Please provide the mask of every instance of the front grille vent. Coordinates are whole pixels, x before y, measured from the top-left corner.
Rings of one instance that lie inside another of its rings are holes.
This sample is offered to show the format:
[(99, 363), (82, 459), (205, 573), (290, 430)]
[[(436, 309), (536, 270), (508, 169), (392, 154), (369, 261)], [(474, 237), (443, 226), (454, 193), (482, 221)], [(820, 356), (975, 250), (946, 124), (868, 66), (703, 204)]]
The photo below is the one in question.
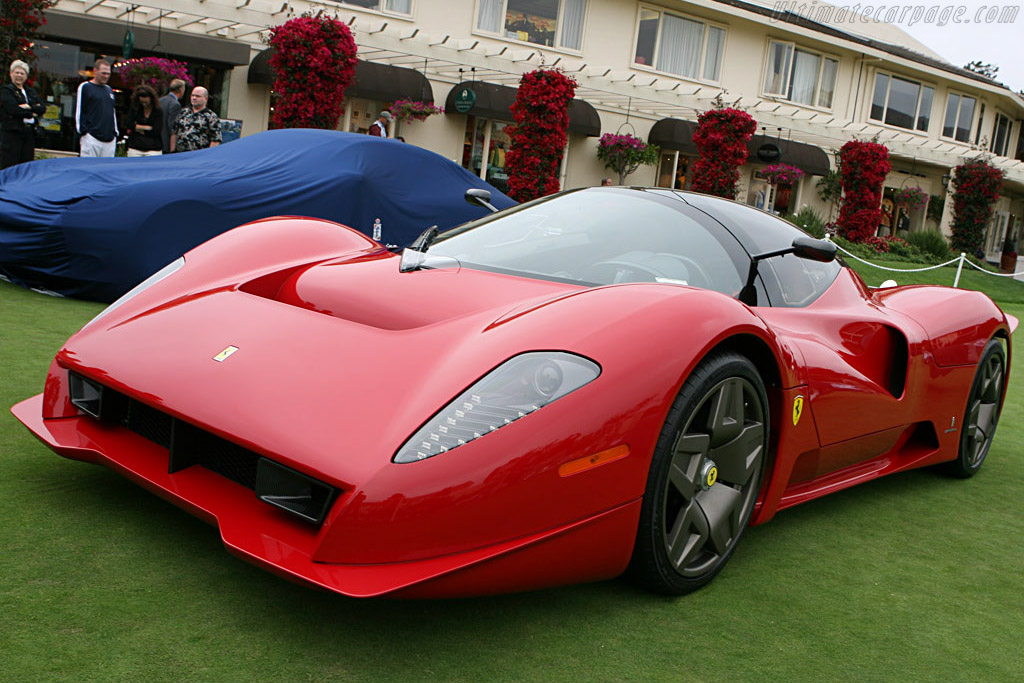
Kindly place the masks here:
[(318, 525), (322, 522), (338, 489), (281, 465), (239, 445), (215, 435), (73, 372), (68, 374), (71, 402), (87, 414), (104, 422), (118, 424), (168, 450), (168, 471), (173, 474), (194, 465), (205, 468), (254, 491), (261, 500)]

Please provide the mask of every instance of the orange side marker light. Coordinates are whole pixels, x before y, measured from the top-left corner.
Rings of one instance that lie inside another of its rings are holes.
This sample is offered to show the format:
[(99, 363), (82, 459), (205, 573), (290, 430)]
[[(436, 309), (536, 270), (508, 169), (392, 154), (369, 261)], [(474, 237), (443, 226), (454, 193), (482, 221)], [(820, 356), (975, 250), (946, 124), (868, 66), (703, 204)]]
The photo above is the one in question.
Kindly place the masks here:
[(559, 468), (559, 475), (563, 477), (570, 476), (625, 457), (629, 455), (630, 450), (628, 445), (620, 445), (604, 451), (581, 458), (562, 464)]

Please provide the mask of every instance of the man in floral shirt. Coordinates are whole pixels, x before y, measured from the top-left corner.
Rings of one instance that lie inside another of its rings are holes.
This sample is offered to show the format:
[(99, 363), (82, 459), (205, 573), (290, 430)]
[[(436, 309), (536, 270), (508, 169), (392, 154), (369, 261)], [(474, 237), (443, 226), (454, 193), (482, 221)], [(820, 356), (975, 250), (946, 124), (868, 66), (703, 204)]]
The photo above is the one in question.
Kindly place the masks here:
[(170, 140), (170, 152), (184, 152), (207, 148), (219, 145), (221, 141), (221, 126), (219, 118), (213, 111), (207, 108), (208, 94), (207, 90), (200, 86), (193, 88), (190, 98), (191, 107), (182, 109), (175, 120)]

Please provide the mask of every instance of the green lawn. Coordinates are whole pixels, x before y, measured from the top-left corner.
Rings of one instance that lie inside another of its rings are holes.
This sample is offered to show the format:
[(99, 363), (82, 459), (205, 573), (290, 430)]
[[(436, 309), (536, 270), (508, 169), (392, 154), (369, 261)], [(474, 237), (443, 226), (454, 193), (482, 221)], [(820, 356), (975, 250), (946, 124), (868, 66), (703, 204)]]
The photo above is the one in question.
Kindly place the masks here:
[[(107, 470), (58, 457), (33, 439), (5, 408), (40, 390), (50, 359), (66, 337), (101, 308), (95, 304), (49, 298), (0, 282), (0, 555), (0, 681), (100, 680), (191, 681), (251, 680), (460, 681), (673, 681), (999, 681), (1020, 680), (1024, 669), (1024, 517), (1021, 513), (1024, 378), (1017, 363), (998, 437), (982, 471), (970, 481), (953, 480), (931, 471), (916, 471), (863, 485), (784, 512), (769, 524), (749, 530), (730, 564), (708, 588), (678, 600), (653, 596), (618, 581), (495, 598), (428, 602), (356, 601), (295, 586), (226, 554), (214, 529)], [(1011, 288), (1006, 309), (1024, 317), (1024, 298)]]

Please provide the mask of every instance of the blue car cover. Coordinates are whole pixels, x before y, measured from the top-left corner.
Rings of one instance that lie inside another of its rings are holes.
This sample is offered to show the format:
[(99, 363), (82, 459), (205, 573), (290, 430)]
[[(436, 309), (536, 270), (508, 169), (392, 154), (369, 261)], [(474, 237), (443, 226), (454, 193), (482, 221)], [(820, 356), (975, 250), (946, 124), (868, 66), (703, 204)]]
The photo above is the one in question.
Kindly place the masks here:
[(468, 188), (488, 189), (497, 208), (507, 208), (515, 202), (465, 169), (435, 153), (398, 141), (357, 134), (307, 129), (270, 130), (207, 150), (147, 158), (77, 158), (45, 160), (17, 165), (0, 172), (0, 275), (25, 286), (49, 290), (65, 296), (111, 302), (149, 275), (197, 245), (236, 226), (265, 217), (283, 215), (307, 216), (332, 220), (373, 236), (375, 220), (380, 219), (380, 242), (405, 247), (425, 229), (436, 224), (442, 231), (487, 214), (489, 210), (466, 203), (463, 196)]

